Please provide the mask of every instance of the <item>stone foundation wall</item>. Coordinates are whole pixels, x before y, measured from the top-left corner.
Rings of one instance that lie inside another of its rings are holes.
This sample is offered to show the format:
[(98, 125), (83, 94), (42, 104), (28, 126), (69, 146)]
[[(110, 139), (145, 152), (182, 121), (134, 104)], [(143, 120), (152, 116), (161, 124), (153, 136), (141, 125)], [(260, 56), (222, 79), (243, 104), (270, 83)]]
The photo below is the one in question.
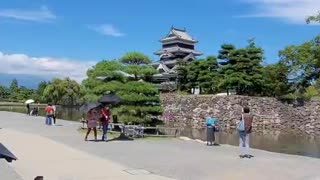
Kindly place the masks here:
[(224, 129), (231, 129), (235, 128), (236, 120), (240, 118), (241, 116), (242, 105), (246, 105), (250, 108), (251, 112), (254, 116), (254, 121), (253, 125), (255, 129), (297, 129), (310, 134), (320, 134), (320, 100), (313, 100), (305, 103), (305, 105), (301, 107), (294, 107), (291, 105), (283, 103), (274, 98), (264, 97), (230, 96), (198, 95), (178, 95), (174, 93), (165, 93), (161, 95), (161, 100), (164, 107), (163, 119), (167, 126), (182, 128), (182, 130), (187, 127), (190, 128), (201, 129), (205, 127), (205, 120), (207, 116), (216, 117), (220, 122), (220, 126), (224, 127)]

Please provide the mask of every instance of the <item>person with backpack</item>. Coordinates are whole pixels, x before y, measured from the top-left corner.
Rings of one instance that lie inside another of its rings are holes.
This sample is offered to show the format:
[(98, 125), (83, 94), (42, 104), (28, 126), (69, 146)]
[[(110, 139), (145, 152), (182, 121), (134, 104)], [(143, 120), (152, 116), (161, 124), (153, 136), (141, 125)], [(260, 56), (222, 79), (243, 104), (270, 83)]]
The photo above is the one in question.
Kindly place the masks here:
[(237, 122), (237, 130), (239, 134), (239, 140), (240, 154), (240, 158), (249, 158), (253, 157), (249, 154), (250, 135), (252, 131), (252, 127), (253, 117), (250, 113), (250, 109), (248, 107), (244, 107), (243, 110), (242, 117), (241, 115), (240, 121)]
[(48, 105), (45, 110), (46, 112), (46, 125), (52, 125), (53, 123), (53, 119), (54, 109), (53, 109), (51, 104), (48, 104)]

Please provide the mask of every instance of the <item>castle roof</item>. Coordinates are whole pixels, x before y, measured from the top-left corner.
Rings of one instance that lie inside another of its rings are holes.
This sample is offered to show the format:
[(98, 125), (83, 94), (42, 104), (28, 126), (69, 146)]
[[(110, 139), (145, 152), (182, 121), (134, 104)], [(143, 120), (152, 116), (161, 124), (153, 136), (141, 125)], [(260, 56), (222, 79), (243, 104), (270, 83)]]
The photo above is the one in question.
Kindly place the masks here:
[(167, 53), (167, 52), (172, 53), (178, 52), (187, 53), (191, 53), (195, 55), (196, 56), (202, 55), (202, 53), (195, 50), (190, 49), (186, 48), (178, 47), (179, 46), (174, 46), (172, 47), (164, 48), (155, 52), (154, 54), (159, 55), (161, 55)]
[(165, 42), (176, 40), (181, 40), (194, 43), (197, 43), (198, 41), (193, 39), (186, 31), (185, 29), (183, 30), (175, 28), (172, 27), (169, 33), (166, 37), (161, 39), (160, 41), (164, 43)]

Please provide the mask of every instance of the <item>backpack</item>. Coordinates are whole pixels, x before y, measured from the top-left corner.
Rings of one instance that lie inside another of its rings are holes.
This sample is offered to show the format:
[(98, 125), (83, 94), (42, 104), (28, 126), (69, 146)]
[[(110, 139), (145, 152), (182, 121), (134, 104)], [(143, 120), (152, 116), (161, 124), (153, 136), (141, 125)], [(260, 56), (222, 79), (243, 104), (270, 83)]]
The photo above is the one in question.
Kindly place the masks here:
[(245, 131), (245, 124), (244, 119), (242, 114), (242, 119), (241, 120), (237, 125), (237, 130), (240, 131)]

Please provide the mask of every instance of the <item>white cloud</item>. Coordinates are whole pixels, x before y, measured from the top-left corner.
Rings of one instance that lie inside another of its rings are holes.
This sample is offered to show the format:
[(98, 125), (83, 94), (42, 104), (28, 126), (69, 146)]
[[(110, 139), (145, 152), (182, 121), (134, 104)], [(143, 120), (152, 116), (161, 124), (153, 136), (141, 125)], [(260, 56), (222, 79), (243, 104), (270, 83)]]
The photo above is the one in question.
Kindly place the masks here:
[(305, 23), (305, 21), (308, 16), (317, 14), (320, 9), (320, 0), (241, 0), (241, 2), (248, 3), (252, 5), (255, 9), (255, 11), (250, 13), (246, 15), (238, 16), (239, 17), (265, 18), (278, 18), (287, 21), (291, 23), (299, 23), (297, 24)]
[(5, 18), (20, 20), (26, 21), (45, 22), (49, 22), (57, 18), (56, 15), (51, 12), (46, 6), (43, 6), (39, 9), (35, 10), (31, 10), (13, 9), (4, 9), (0, 10), (0, 17)]
[(40, 57), (30, 57), (24, 54), (5, 54), (0, 51), (0, 73), (9, 74), (18, 74), (33, 75), (43, 77), (55, 77), (60, 78), (69, 77), (79, 82), (86, 78), (86, 71), (96, 63), (94, 62), (86, 62), (76, 61), (68, 59), (62, 58)]
[(89, 26), (89, 28), (100, 33), (104, 35), (116, 37), (121, 37), (125, 35), (125, 34), (121, 32), (116, 28), (113, 25), (109, 24), (101, 24), (103, 25), (99, 25)]

